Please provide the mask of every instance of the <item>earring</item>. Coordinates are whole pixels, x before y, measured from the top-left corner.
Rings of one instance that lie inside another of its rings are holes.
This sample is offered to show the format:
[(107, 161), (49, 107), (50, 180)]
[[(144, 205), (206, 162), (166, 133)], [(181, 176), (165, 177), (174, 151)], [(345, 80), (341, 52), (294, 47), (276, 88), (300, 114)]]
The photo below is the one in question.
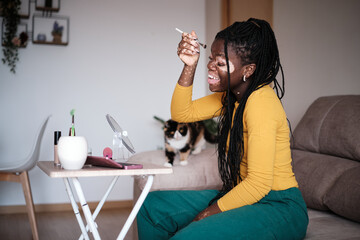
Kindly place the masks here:
[(243, 82), (246, 82), (246, 77), (247, 76), (243, 75)]

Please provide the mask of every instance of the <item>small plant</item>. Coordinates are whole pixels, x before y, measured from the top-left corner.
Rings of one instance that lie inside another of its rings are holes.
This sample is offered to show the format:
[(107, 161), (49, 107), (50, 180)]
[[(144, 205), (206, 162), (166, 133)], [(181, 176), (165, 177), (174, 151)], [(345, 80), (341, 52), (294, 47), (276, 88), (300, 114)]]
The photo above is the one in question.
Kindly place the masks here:
[[(16, 63), (19, 60), (18, 55), (18, 49), (22, 42), (21, 38), (16, 37), (17, 29), (18, 25), (20, 22), (20, 17), (18, 13), (20, 8), (21, 2), (20, 0), (2, 0), (0, 5), (2, 9), (3, 20), (5, 28), (4, 37), (2, 44), (3, 46), (3, 53), (4, 57), (2, 59), (3, 64), (7, 64), (10, 68), (11, 72), (15, 73)], [(25, 32), (26, 38), (26, 43), (27, 39), (27, 35)], [(22, 37), (25, 39), (25, 36)]]
[(59, 25), (57, 21), (55, 21), (53, 25), (53, 29), (52, 34), (55, 34), (62, 35), (62, 34), (64, 27)]
[(53, 42), (56, 43), (61, 43), (62, 32), (63, 32), (64, 27), (59, 25), (57, 21), (55, 21), (53, 25), (52, 35), (53, 37)]

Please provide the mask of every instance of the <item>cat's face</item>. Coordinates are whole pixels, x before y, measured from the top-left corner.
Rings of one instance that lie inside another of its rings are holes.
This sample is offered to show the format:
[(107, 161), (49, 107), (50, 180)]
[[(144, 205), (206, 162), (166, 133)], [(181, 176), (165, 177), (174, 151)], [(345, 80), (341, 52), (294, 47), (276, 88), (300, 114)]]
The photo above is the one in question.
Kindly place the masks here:
[(186, 124), (177, 122), (172, 120), (169, 120), (165, 122), (164, 131), (166, 137), (172, 139), (180, 139), (185, 136), (186, 136), (188, 132), (188, 128)]

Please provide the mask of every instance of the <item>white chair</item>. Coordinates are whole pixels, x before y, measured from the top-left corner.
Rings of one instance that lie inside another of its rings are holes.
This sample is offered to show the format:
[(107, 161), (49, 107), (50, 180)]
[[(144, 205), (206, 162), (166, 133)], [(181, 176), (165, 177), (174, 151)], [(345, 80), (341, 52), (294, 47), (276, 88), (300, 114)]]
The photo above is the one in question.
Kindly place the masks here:
[(24, 194), (26, 203), (26, 207), (29, 219), (33, 237), (33, 239), (38, 240), (39, 238), (36, 219), (35, 216), (34, 207), (29, 179), (28, 175), (28, 171), (32, 169), (36, 164), (39, 158), (41, 142), (49, 119), (52, 116), (48, 116), (42, 124), (37, 137), (36, 142), (33, 147), (31, 153), (28, 158), (20, 160), (2, 161), (0, 161), (0, 181), (5, 181), (18, 182), (22, 184)]

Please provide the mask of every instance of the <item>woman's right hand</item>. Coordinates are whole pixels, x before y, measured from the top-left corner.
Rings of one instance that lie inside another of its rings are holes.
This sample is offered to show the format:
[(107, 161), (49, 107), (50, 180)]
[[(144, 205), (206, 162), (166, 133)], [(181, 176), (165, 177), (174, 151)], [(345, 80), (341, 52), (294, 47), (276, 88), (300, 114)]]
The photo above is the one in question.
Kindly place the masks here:
[(182, 39), (180, 42), (178, 46), (177, 53), (182, 62), (188, 66), (192, 66), (196, 65), (199, 59), (199, 52), (200, 54), (199, 44), (194, 40), (198, 38), (196, 34), (193, 30), (190, 34), (186, 33), (182, 33)]

